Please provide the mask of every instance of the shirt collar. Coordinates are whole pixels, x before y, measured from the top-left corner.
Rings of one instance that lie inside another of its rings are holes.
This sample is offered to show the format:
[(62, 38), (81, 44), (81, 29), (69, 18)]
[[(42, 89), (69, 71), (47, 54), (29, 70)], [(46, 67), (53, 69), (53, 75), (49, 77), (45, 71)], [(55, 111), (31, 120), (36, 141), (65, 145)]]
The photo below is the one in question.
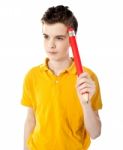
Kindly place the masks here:
[[(71, 74), (76, 74), (77, 73), (76, 70), (74, 61), (73, 57), (71, 57), (72, 61), (73, 61), (71, 65), (71, 67), (70, 65), (67, 69), (66, 68), (64, 72), (67, 72)], [(40, 69), (43, 71), (48, 71), (49, 69), (48, 67), (48, 63), (49, 59), (47, 58), (45, 58), (44, 63), (40, 65)]]

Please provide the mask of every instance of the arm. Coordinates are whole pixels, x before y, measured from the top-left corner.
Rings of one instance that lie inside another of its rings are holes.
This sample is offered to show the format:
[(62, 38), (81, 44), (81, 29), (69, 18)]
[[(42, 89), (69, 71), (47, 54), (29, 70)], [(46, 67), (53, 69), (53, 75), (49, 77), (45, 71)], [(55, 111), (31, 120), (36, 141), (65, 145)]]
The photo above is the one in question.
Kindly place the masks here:
[[(101, 131), (101, 122), (99, 116), (98, 111), (94, 111), (91, 106), (91, 99), (94, 94), (95, 94), (96, 88), (95, 83), (90, 77), (87, 73), (83, 73), (78, 77), (77, 81), (77, 85), (76, 85), (78, 97), (79, 97), (81, 105), (83, 110), (84, 118), (84, 122), (86, 129), (88, 132), (91, 138), (94, 139), (98, 137), (100, 135)], [(89, 94), (89, 98), (88, 102), (89, 103), (85, 102), (83, 95), (84, 93), (88, 93)]]
[(83, 107), (84, 116), (84, 120), (85, 126), (87, 130), (90, 135), (91, 138), (94, 139), (98, 137), (101, 133), (101, 123), (98, 113), (98, 111), (93, 111), (93, 110), (90, 104), (85, 104), (81, 107)]
[(33, 130), (35, 126), (36, 122), (35, 124), (35, 116), (32, 108), (29, 108), (27, 114), (26, 121), (25, 119), (24, 132), (24, 150), (28, 150), (26, 143), (29, 136)]

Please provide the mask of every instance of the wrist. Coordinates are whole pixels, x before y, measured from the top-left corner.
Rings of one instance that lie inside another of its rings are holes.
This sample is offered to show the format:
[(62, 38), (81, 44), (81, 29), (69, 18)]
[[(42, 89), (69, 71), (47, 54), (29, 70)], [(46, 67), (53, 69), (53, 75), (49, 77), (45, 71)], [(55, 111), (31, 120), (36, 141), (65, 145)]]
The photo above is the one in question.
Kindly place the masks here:
[(81, 101), (82, 108), (86, 108), (91, 107), (91, 102), (89, 101), (86, 102), (84, 101), (85, 102)]

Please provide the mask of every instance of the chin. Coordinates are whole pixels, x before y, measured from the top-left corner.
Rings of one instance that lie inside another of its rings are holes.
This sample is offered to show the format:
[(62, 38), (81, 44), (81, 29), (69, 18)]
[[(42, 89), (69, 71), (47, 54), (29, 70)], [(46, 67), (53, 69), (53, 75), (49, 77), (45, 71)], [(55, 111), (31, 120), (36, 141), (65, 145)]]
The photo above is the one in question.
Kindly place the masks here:
[(56, 58), (47, 57), (50, 59), (48, 60), (55, 61), (60, 61), (60, 59)]
[(49, 60), (54, 61), (59, 61), (63, 60), (63, 58), (53, 57), (49, 57), (48, 56)]
[(67, 59), (69, 57), (65, 56), (66, 57), (63, 56), (59, 57), (61, 56), (55, 55), (47, 55), (48, 59), (54, 61), (62, 61)]

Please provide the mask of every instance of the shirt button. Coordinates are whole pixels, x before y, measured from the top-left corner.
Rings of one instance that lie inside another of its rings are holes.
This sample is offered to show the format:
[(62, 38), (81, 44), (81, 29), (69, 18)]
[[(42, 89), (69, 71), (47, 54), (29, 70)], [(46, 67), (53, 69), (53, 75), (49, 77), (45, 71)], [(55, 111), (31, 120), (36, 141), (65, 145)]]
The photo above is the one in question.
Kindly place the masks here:
[(59, 83), (58, 79), (57, 81), (56, 79), (55, 83)]

